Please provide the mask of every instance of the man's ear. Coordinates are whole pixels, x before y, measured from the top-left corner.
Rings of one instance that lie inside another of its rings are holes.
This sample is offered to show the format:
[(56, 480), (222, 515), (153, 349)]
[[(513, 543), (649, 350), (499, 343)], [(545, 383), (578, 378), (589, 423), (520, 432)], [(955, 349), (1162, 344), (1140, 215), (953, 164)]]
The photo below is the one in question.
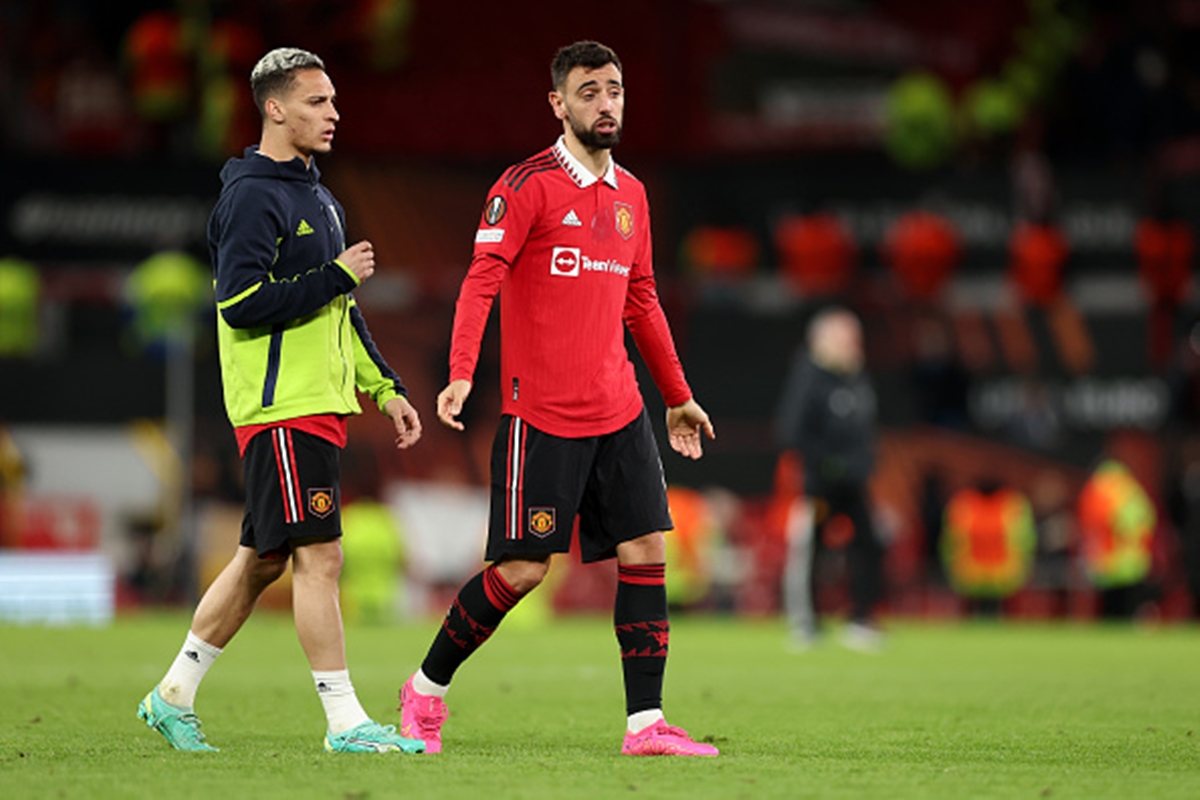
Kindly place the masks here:
[(566, 113), (563, 97), (556, 89), (549, 93), (548, 99), (556, 117), (560, 120), (565, 119)]
[(267, 117), (277, 124), (283, 122), (285, 117), (282, 105), (276, 98), (267, 98), (264, 104), (264, 110)]

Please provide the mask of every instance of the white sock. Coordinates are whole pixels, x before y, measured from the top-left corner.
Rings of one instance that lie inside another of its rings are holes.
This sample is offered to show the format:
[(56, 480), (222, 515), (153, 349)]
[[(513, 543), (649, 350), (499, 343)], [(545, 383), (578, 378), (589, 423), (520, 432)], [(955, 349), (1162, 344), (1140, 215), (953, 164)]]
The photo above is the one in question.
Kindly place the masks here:
[(442, 698), (446, 696), (449, 686), (435, 683), (430, 679), (420, 669), (412, 676), (413, 687), (417, 693), (424, 695), (430, 695)]
[(630, 733), (638, 733), (659, 721), (665, 718), (661, 709), (651, 709), (634, 713), (628, 716), (627, 728)]
[(347, 669), (337, 671), (312, 671), (316, 690), (326, 712), (329, 732), (336, 734), (349, 730), (369, 720), (368, 716), (358, 700)]
[(190, 709), (194, 704), (195, 696), (200, 683), (211, 665), (222, 652), (222, 649), (209, 644), (198, 638), (189, 630), (184, 645), (158, 687), (159, 695), (169, 704)]

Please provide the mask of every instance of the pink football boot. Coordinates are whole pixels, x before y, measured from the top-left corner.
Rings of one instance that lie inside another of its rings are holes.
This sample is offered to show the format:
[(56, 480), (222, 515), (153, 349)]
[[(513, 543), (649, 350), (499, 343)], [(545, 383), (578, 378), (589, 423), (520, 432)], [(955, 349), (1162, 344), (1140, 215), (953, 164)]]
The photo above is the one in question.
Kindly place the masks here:
[(448, 715), (447, 706), (441, 698), (435, 696), (419, 694), (414, 688), (411, 676), (400, 690), (401, 736), (424, 741), (426, 746), (425, 753), (430, 754), (440, 753), (442, 749), (441, 728)]
[(638, 733), (626, 733), (622, 749), (622, 755), (644, 756), (667, 755), (694, 756), (715, 756), (719, 754), (718, 749), (711, 745), (694, 741), (682, 728), (668, 725), (665, 720), (660, 720)]

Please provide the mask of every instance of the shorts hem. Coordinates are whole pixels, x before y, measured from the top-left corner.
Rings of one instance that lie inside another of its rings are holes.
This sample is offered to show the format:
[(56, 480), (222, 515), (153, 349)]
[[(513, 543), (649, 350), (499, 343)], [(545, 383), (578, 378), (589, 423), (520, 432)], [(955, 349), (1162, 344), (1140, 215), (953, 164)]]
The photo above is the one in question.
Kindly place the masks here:
[(617, 557), (617, 547), (621, 544), (655, 533), (664, 533), (674, 528), (669, 521), (666, 527), (653, 527), (647, 531), (618, 539), (612, 542), (611, 546), (597, 553), (584, 553), (581, 546), (581, 561), (585, 564), (596, 563)]

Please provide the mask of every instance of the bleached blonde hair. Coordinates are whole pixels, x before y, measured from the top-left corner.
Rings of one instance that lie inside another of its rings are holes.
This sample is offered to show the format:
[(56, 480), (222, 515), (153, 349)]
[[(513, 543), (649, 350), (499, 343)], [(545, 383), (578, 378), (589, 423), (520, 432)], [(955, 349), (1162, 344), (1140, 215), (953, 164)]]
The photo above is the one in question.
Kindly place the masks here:
[(297, 48), (285, 47), (274, 49), (262, 56), (251, 71), (250, 82), (255, 103), (261, 113), (265, 115), (265, 103), (268, 98), (286, 93), (294, 84), (296, 72), (307, 69), (325, 69), (324, 63), (321, 58), (311, 52)]

